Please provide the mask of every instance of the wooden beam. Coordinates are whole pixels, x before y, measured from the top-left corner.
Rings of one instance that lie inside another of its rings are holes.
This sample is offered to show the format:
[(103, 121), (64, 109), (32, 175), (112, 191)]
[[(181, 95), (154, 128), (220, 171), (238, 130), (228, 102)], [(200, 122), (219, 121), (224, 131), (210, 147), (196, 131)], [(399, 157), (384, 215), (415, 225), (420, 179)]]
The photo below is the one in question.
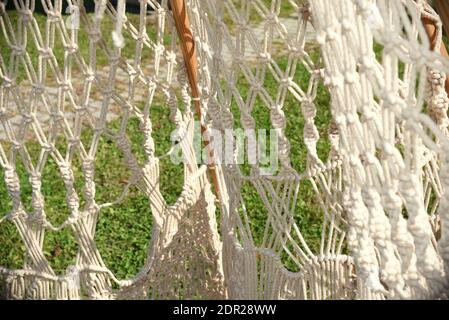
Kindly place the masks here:
[(448, 37), (449, 35), (449, 1), (447, 0), (433, 0), (433, 5), (435, 9), (440, 17), (442, 21), (445, 32)]
[[(200, 98), (200, 92), (198, 86), (198, 69), (195, 45), (186, 6), (184, 0), (170, 0), (171, 8), (177, 31), (180, 38), (180, 44), (188, 78), (195, 109), (195, 112), (200, 122), (200, 124), (202, 120)], [(212, 177), (212, 181), (215, 188), (216, 194), (220, 197), (218, 180), (216, 171), (211, 168), (209, 171)], [(201, 136), (207, 130), (201, 125)], [(205, 144), (206, 148), (209, 144), (206, 140)]]
[[(429, 38), (430, 44), (430, 48), (431, 50), (435, 50), (437, 38), (437, 29), (434, 21), (427, 18), (422, 18), (422, 21), (426, 32)], [(439, 50), (442, 56), (449, 58), (449, 55), (445, 45), (443, 41), (440, 46)], [(448, 76), (446, 77), (445, 88), (446, 91), (449, 95), (449, 78)]]

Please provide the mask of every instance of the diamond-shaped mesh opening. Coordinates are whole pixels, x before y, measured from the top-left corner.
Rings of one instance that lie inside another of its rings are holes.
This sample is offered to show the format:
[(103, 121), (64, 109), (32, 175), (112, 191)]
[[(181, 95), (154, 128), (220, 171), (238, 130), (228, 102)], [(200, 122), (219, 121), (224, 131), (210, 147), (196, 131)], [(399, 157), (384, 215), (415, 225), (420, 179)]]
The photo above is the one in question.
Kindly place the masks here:
[(78, 250), (78, 246), (76, 240), (70, 230), (64, 230), (60, 232), (46, 232), (43, 243), (43, 251), (46, 258), (55, 273), (59, 275), (63, 275), (66, 271), (68, 267), (74, 265), (76, 262), (76, 258)]
[[(125, 279), (130, 278), (136, 274), (144, 264), (147, 257), (151, 238), (152, 222), (152, 214), (148, 204), (148, 200), (146, 196), (136, 188), (132, 188), (129, 194), (126, 198), (120, 205), (103, 209), (97, 227), (95, 238), (98, 247), (104, 262), (109, 269), (120, 279)], [(120, 259), (117, 259), (117, 252), (120, 252)]]

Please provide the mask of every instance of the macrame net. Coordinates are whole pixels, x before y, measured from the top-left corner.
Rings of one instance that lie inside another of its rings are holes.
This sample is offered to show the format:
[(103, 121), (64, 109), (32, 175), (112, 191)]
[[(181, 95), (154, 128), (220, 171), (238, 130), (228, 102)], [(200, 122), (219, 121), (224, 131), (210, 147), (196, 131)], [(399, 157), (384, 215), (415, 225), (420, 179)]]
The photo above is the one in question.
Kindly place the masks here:
[[(0, 267), (0, 281), (5, 297), (13, 299), (145, 298), (320, 299), (392, 299), (446, 297), (449, 254), (449, 200), (443, 195), (449, 183), (448, 98), (444, 87), (449, 62), (431, 47), (421, 21), (423, 17), (435, 22), (437, 30), (436, 49), (442, 42), (441, 20), (425, 1), (397, 0), (315, 0), (310, 2), (281, 0), (186, 0), (197, 52), (202, 126), (206, 131), (217, 130), (269, 128), (276, 133), (279, 161), (277, 170), (268, 174), (261, 165), (214, 164), (200, 165), (194, 149), (194, 109), (173, 17), (167, 1), (141, 0), (139, 20), (125, 19), (124, 0), (114, 6), (108, 1), (95, 1), (95, 13), (87, 14), (83, 1), (41, 1), (48, 18), (43, 29), (37, 25), (34, 0), (14, 0), (17, 20), (0, 3), (0, 26), (5, 48), (0, 57), (0, 165), (11, 203), (0, 205), (9, 211), (0, 218), (0, 225), (12, 223), (19, 232), (26, 255), (21, 269)], [(147, 257), (138, 274), (128, 279), (118, 279), (107, 267), (96, 245), (96, 229), (108, 207), (120, 205), (136, 187), (147, 197), (153, 222)], [(161, 163), (172, 150), (156, 153), (158, 145), (157, 123), (150, 115), (156, 108), (166, 108), (177, 134), (176, 143), (185, 158), (183, 187), (177, 200), (169, 202), (161, 191)], [(121, 153), (130, 174), (118, 199), (105, 203), (98, 202), (96, 157), (102, 141), (107, 138)], [(43, 251), (45, 236), (67, 230), (74, 235), (79, 250), (73, 265), (61, 274), (54, 271)], [(45, 213), (50, 209), (42, 192), (43, 173), (54, 162), (66, 189), (67, 218), (57, 226)], [(300, 213), (312, 204), (321, 224), (319, 241), (305, 232), (309, 220)], [(69, 29), (61, 13), (63, 2), (79, 6), (80, 29)], [(127, 128), (137, 121), (142, 137), (137, 147)], [(31, 185), (31, 203), (24, 203), (21, 193), (25, 183)], [(17, 168), (19, 163), (24, 166), (27, 180), (20, 179)], [(102, 31), (108, 21), (116, 27), (113, 33)], [(306, 153), (305, 164), (294, 161), (300, 152)], [(255, 228), (255, 219), (265, 223), (263, 231)], [(303, 127), (291, 120), (293, 114), (303, 120)], [(81, 39), (88, 42), (88, 52), (81, 50)], [(131, 57), (125, 55), (124, 45), (133, 48)], [(126, 87), (117, 82), (118, 77), (126, 77)], [(111, 126), (113, 115), (119, 120), (119, 126)], [(286, 19), (285, 6), (295, 18)], [(328, 98), (325, 102), (317, 92), (325, 92)], [(98, 67), (101, 56), (107, 67)], [(88, 140), (81, 133), (91, 131)], [(324, 122), (319, 115), (329, 115)]]

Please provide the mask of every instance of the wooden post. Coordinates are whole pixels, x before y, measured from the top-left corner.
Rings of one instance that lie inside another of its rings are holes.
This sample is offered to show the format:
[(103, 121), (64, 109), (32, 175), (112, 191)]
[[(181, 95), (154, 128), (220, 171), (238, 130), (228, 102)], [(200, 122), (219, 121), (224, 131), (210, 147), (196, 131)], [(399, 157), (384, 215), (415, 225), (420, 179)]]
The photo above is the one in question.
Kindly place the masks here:
[(433, 5), (435, 9), (439, 15), (442, 21), (445, 32), (448, 37), (449, 35), (449, 1), (447, 0), (433, 0)]
[[(180, 40), (181, 49), (185, 65), (195, 109), (195, 111), (200, 122), (202, 121), (200, 98), (200, 94), (198, 86), (198, 69), (196, 57), (195, 43), (193, 37), (187, 12), (184, 0), (171, 0), (171, 8), (176, 27)], [(214, 186), (218, 196), (220, 196), (217, 178), (215, 170), (210, 169), (210, 172)], [(206, 130), (201, 124), (201, 134), (203, 135)], [(205, 146), (208, 147), (208, 142), (205, 142)]]
[[(449, 27), (449, 4), (448, 0), (437, 0), (433, 2), (437, 12), (441, 18), (444, 27), (447, 34)], [(434, 21), (423, 17), (422, 21), (425, 29), (430, 41), (430, 49), (435, 50), (437, 35), (437, 30)], [(440, 48), (439, 48), (441, 55), (445, 56), (445, 57), (449, 58), (448, 52), (444, 43), (442, 41)], [(445, 86), (446, 91), (449, 95), (449, 75), (447, 75)]]
[(195, 106), (195, 110), (198, 116), (201, 120), (201, 112), (199, 100), (200, 96), (197, 84), (197, 79), (198, 69), (196, 57), (195, 45), (192, 33), (191, 31), (189, 18), (187, 14), (184, 0), (171, 0), (171, 7), (177, 31), (180, 38), (180, 43), (190, 87)]

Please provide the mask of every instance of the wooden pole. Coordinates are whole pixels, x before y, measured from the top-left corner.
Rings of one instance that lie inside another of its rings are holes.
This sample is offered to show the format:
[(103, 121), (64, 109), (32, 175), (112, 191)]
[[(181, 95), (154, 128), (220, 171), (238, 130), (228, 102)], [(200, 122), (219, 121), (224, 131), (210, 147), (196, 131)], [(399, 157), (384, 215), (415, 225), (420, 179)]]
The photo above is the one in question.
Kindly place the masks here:
[(448, 37), (449, 35), (449, 1), (447, 0), (433, 0), (433, 5), (435, 9), (440, 17), (442, 21), (445, 32)]
[[(435, 25), (435, 22), (427, 18), (422, 18), (423, 25), (428, 36), (430, 41), (430, 49), (435, 50), (436, 43), (437, 37), (437, 29)], [(449, 5), (448, 0), (438, 1), (438, 0), (434, 2), (439, 4), (441, 10), (438, 13), (442, 19), (444, 27), (446, 28), (446, 33), (449, 26)], [(439, 49), (442, 56), (449, 58), (448, 52), (444, 43), (442, 42)], [(445, 90), (449, 95), (449, 75), (447, 75), (445, 85)], [(443, 14), (441, 16), (440, 12)]]
[(200, 95), (197, 83), (198, 71), (194, 39), (191, 30), (189, 18), (187, 14), (184, 0), (171, 0), (171, 7), (177, 31), (180, 38), (180, 43), (190, 87), (195, 106), (195, 110), (198, 116), (201, 120), (201, 110), (199, 101)]
[[(171, 0), (171, 8), (177, 31), (180, 38), (180, 43), (187, 74), (195, 109), (195, 112), (200, 122), (200, 124), (202, 120), (200, 98), (200, 94), (198, 86), (198, 67), (196, 57), (196, 52), (195, 45), (189, 19), (186, 8), (185, 1), (183, 0)], [(217, 177), (215, 170), (210, 170), (217, 195), (220, 196)], [(201, 134), (202, 136), (206, 130), (201, 124)], [(206, 140), (205, 144), (206, 148), (209, 144)]]

